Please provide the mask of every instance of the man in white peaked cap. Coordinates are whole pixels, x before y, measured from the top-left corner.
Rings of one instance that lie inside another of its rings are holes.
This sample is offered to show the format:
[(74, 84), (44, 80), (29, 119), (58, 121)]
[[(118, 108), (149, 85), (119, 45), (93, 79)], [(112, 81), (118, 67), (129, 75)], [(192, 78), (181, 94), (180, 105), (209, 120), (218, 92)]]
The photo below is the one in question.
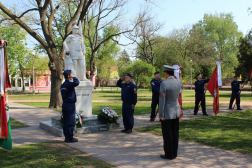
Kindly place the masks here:
[(160, 84), (159, 105), (159, 115), (161, 122), (162, 126), (162, 130), (164, 142), (164, 147), (165, 155), (161, 155), (160, 157), (164, 159), (168, 159), (171, 160), (176, 158), (177, 156), (178, 145), (179, 129), (179, 116), (181, 115), (181, 111), (178, 100), (178, 97), (180, 93), (180, 89), (182, 88), (182, 82), (174, 76), (174, 72), (175, 68), (172, 67), (167, 65), (163, 65), (166, 80), (164, 81)]

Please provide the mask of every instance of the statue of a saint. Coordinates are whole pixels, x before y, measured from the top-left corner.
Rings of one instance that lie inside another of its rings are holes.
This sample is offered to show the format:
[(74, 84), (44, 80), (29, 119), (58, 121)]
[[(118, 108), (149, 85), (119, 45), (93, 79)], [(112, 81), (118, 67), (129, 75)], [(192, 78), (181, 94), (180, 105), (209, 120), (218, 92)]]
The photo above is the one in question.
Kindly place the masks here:
[(84, 40), (82, 33), (82, 31), (81, 20), (79, 23), (79, 26), (76, 25), (76, 22), (73, 23), (72, 30), (72, 34), (68, 35), (64, 41), (63, 44), (64, 50), (65, 70), (69, 69), (73, 71), (71, 72), (81, 81), (85, 81), (87, 80), (86, 75), (86, 70), (85, 55), (86, 51), (85, 47)]

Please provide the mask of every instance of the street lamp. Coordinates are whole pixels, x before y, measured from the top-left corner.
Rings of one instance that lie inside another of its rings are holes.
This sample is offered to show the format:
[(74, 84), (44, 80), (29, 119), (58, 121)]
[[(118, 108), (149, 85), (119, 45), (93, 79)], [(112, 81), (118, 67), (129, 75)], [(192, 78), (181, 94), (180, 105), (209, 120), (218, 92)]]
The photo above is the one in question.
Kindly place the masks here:
[(35, 94), (35, 79), (34, 66), (34, 60), (35, 52), (32, 52), (33, 58), (33, 94)]
[(190, 60), (191, 66), (191, 91), (192, 89), (192, 60)]

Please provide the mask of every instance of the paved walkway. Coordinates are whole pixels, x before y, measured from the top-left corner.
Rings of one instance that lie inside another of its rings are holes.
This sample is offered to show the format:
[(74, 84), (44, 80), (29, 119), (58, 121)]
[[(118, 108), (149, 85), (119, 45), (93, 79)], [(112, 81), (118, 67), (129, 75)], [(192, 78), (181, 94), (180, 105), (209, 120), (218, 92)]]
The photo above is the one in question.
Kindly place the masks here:
[[(162, 159), (158, 156), (163, 153), (163, 141), (161, 136), (154, 135), (135, 131), (131, 134), (125, 134), (120, 132), (120, 130), (113, 130), (115, 131), (100, 132), (98, 133), (77, 135), (79, 142), (75, 143), (69, 145), (80, 150), (119, 167), (189, 167), (252, 167), (252, 156), (207, 146), (192, 142), (179, 140), (179, 146), (178, 155), (177, 159), (171, 161)], [(11, 117), (29, 126), (26, 128), (16, 129), (12, 130), (13, 146), (56, 140), (63, 141), (64, 137), (57, 137), (50, 133), (39, 128), (39, 122), (41, 121), (50, 120), (52, 116), (58, 116), (59, 112), (47, 109), (33, 107), (10, 102), (10, 117)], [(145, 115), (135, 116), (135, 127), (140, 127), (160, 123), (157, 121), (153, 122), (149, 122), (149, 114)], [(195, 118), (204, 117), (201, 113), (196, 116), (192, 115), (193, 111), (189, 109), (184, 111), (184, 115), (183, 120)], [(227, 110), (227, 106), (220, 106), (220, 113), (227, 113), (236, 110)], [(207, 110), (210, 115), (213, 115), (212, 107), (207, 107)], [(242, 106), (244, 110), (251, 108)]]

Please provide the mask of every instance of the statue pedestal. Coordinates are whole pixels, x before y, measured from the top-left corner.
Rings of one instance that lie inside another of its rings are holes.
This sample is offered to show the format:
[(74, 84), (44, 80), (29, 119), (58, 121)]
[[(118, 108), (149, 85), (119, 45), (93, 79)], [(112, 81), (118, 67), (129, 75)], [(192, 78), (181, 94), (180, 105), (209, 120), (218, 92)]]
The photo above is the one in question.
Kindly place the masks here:
[[(88, 80), (86, 81), (80, 81), (80, 82), (79, 86), (75, 87), (76, 95), (77, 99), (76, 106), (76, 111), (78, 111), (85, 117), (89, 118), (92, 117), (92, 82)], [(84, 111), (82, 112), (79, 111)]]

